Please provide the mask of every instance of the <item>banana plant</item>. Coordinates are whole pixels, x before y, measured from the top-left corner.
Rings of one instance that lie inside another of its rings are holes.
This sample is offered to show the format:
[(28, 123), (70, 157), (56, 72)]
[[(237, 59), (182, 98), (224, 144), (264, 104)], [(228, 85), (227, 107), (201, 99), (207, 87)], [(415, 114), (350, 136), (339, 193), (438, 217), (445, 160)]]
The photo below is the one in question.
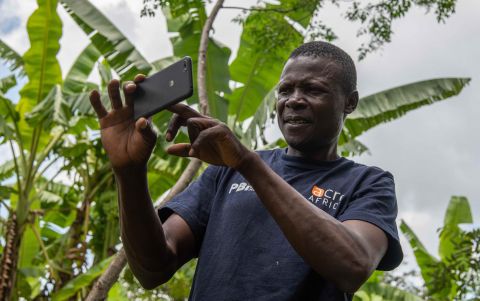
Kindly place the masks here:
[[(205, 2), (198, 0), (173, 1), (164, 10), (169, 31), (178, 35), (171, 40), (175, 56), (149, 63), (128, 39), (101, 13), (88, 1), (60, 0), (62, 6), (92, 42), (80, 54), (64, 78), (56, 59), (62, 27), (57, 14), (57, 0), (38, 0), (39, 7), (30, 18), (27, 27), (32, 47), (22, 56), (0, 40), (0, 56), (14, 74), (0, 80), (0, 143), (8, 146), (12, 157), (0, 166), (0, 188), (1, 206), (8, 211), (8, 218), (1, 217), (4, 225), (0, 233), (6, 242), (2, 249), (0, 285), (0, 299), (6, 297), (30, 299), (55, 296), (55, 300), (85, 297), (92, 280), (104, 271), (119, 244), (115, 183), (96, 131), (98, 125), (88, 101), (88, 91), (94, 88), (105, 94), (105, 87), (115, 71), (122, 81), (131, 80), (136, 73), (150, 74), (187, 54), (197, 63), (200, 33), (206, 19)], [(242, 141), (253, 148), (268, 147), (263, 133), (270, 116), (274, 115), (274, 87), (280, 75), (282, 62), (288, 58), (288, 52), (304, 40), (304, 28), (308, 27), (320, 1), (281, 0), (277, 4), (269, 3), (266, 11), (253, 10), (244, 21), (240, 47), (236, 57), (229, 66), (231, 50), (210, 36), (207, 54), (207, 90), (211, 115), (229, 124)], [(409, 111), (459, 93), (469, 79), (440, 79), (384, 91), (377, 96), (364, 98), (357, 114), (350, 117), (342, 134), (341, 145), (348, 154), (367, 149), (354, 138), (371, 128), (399, 117)], [(166, 157), (164, 140), (160, 139), (149, 163), (149, 179), (153, 199), (158, 198), (174, 184), (187, 164), (186, 159)], [(21, 91), (21, 100), (16, 104), (4, 95), (23, 75), (29, 80)], [(159, 132), (165, 131), (170, 114), (163, 111), (152, 119)], [(176, 280), (183, 287), (191, 272), (182, 273), (164, 288), (173, 295)], [(96, 66), (100, 74), (101, 83), (89, 83), (88, 78)], [(57, 176), (68, 174), (71, 180), (69, 184), (60, 183)], [(122, 288), (117, 285), (112, 294), (122, 295)], [(87, 264), (86, 251), (91, 253), (92, 263)], [(188, 137), (181, 132), (179, 139), (187, 142)], [(199, 101), (194, 96), (189, 103), (195, 104)], [(281, 140), (274, 145), (285, 145)]]
[(425, 300), (421, 298), (421, 297), (386, 283), (385, 284), (384, 277), (384, 271), (375, 271), (372, 275), (362, 287), (357, 291), (353, 297), (353, 300), (358, 301), (420, 301)]
[[(439, 230), (439, 244), (438, 255), (434, 255), (428, 252), (417, 236), (403, 219), (400, 226), (402, 232), (406, 237), (412, 248), (423, 279), (427, 289), (428, 296), (433, 300), (476, 300), (480, 294), (480, 229), (474, 227), (472, 214), (469, 203), (467, 198), (462, 196), (453, 196), (450, 200), (448, 207), (445, 214), (443, 227)], [(462, 227), (468, 228), (465, 231)]]

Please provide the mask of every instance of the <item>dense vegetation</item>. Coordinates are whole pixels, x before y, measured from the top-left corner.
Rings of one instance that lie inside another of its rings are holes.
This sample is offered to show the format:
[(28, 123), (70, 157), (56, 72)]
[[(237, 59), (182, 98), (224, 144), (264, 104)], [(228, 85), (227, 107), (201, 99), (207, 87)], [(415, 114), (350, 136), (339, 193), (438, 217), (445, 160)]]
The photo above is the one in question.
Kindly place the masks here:
[[(119, 264), (121, 270), (126, 263), (114, 259), (120, 248), (115, 183), (98, 135), (98, 124), (88, 101), (88, 91), (95, 88), (105, 95), (106, 83), (115, 76), (126, 82), (138, 73), (150, 74), (161, 69), (179, 57), (190, 55), (197, 67), (201, 35), (208, 17), (203, 0), (145, 1), (144, 15), (165, 14), (169, 30), (172, 34), (173, 56), (151, 62), (147, 61), (135, 47), (108, 19), (86, 0), (38, 0), (38, 7), (28, 20), (27, 28), (31, 46), (22, 56), (0, 39), (0, 59), (11, 71), (11, 75), (0, 79), (0, 141), (11, 153), (0, 165), (0, 206), (3, 212), (0, 216), (0, 250), (2, 255), (0, 269), (0, 299), (84, 299), (92, 288), (93, 281), (102, 274), (112, 274), (112, 262)], [(268, 141), (264, 134), (265, 126), (274, 116), (274, 90), (284, 62), (292, 49), (306, 39), (321, 38), (329, 40), (336, 38), (334, 32), (315, 17), (323, 1), (282, 0), (275, 4), (262, 2), (259, 6), (247, 9), (236, 19), (243, 26), (240, 48), (234, 60), (229, 64), (231, 51), (212, 37), (208, 39), (206, 74), (207, 107), (210, 115), (225, 122), (247, 146), (258, 149), (285, 145), (284, 141)], [(465, 78), (441, 78), (408, 84), (362, 98), (356, 112), (348, 118), (338, 144), (343, 155), (358, 154), (368, 149), (355, 138), (373, 127), (400, 117), (409, 111), (457, 95), (470, 80)], [(371, 38), (358, 50), (361, 58), (390, 41), (392, 21), (401, 17), (414, 5), (433, 9), (440, 22), (453, 13), (455, 1), (382, 1), (376, 6), (353, 2), (347, 14), (347, 19), (363, 23), (361, 33)], [(138, 296), (148, 299), (161, 298), (182, 300), (188, 293), (195, 265), (194, 261), (178, 272), (170, 282), (155, 290), (146, 292), (139, 287), (128, 268), (108, 292), (113, 301)], [(177, 181), (189, 163), (186, 159), (167, 156), (164, 150), (166, 142), (160, 138), (149, 163), (149, 177), (152, 199), (160, 200)], [(57, 9), (65, 9), (92, 42), (81, 51), (67, 74), (62, 74), (56, 55), (61, 47), (62, 23), (57, 13)], [(459, 272), (446, 281), (451, 284), (447, 295), (441, 292), (422, 267), (429, 294), (439, 300), (444, 296), (470, 296), (472, 291), (461, 291), (474, 281)], [(376, 274), (359, 295), (362, 300), (372, 300), (389, 292), (404, 301), (413, 294), (387, 286), (382, 275)], [(478, 233), (462, 233), (461, 251), (449, 246), (449, 255), (441, 255), (442, 268), (460, 272), (463, 263), (444, 259), (475, 246), (469, 258), (478, 253)], [(152, 120), (159, 133), (163, 132), (171, 114), (162, 111)], [(14, 101), (5, 96), (20, 78), (27, 82), (20, 90), (20, 100)], [(402, 229), (418, 249), (419, 243), (404, 223)], [(60, 174), (69, 175), (73, 182), (67, 185), (57, 179)], [(96, 83), (87, 81), (96, 69), (101, 81)], [(198, 105), (199, 97), (195, 96), (187, 101), (192, 105)], [(416, 251), (419, 266), (426, 255)], [(431, 259), (429, 263), (439, 267), (439, 262)], [(179, 140), (188, 140), (185, 134), (180, 134)], [(458, 286), (458, 278), (468, 285)], [(443, 238), (453, 230), (442, 231)]]

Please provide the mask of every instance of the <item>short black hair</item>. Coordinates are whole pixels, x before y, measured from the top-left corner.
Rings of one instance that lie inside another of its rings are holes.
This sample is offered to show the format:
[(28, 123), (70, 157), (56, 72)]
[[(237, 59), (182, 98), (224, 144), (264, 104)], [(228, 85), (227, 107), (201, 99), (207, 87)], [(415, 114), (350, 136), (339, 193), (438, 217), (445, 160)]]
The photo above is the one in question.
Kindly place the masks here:
[(342, 79), (342, 86), (347, 97), (351, 93), (356, 90), (357, 81), (357, 77), (355, 65), (351, 57), (344, 51), (338, 47), (330, 43), (322, 41), (313, 41), (311, 42), (305, 43), (297, 48), (290, 54), (289, 59), (293, 59), (300, 56), (315, 57), (321, 57), (330, 58), (341, 66), (343, 70)]

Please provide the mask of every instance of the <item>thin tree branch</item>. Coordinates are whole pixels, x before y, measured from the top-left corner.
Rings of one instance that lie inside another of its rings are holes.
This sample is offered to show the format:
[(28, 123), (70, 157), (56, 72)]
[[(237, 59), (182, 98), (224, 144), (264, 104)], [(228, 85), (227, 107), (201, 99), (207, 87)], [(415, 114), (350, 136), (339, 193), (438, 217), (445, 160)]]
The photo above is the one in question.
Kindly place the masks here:
[(117, 281), (120, 274), (127, 262), (127, 261), (124, 249), (122, 248), (117, 254), (110, 264), (107, 269), (100, 277), (95, 283), (90, 292), (85, 300), (90, 301), (104, 300), (106, 297), (108, 292), (114, 283)]
[(294, 11), (298, 9), (300, 7), (295, 7), (290, 9), (270, 8), (252, 7), (248, 8), (233, 6), (222, 6), (222, 9), (234, 9), (246, 11), (252, 11), (269, 12), (288, 13)]
[(209, 37), (209, 33), (212, 28), (212, 26), (218, 12), (223, 4), (224, 0), (218, 0), (215, 4), (203, 27), (200, 42), (198, 58), (198, 66), (197, 81), (200, 110), (202, 114), (209, 115), (208, 101), (207, 88), (206, 78), (207, 60), (207, 53)]

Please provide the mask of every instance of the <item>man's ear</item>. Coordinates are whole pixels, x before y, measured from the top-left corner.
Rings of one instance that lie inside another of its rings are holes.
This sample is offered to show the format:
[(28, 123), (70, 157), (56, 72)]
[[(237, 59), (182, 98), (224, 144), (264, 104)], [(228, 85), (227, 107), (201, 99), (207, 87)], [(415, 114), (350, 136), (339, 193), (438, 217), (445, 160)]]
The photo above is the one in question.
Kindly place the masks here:
[(351, 92), (346, 101), (345, 107), (344, 111), (345, 115), (352, 113), (356, 108), (358, 103), (359, 98), (358, 91), (356, 90), (352, 92)]

